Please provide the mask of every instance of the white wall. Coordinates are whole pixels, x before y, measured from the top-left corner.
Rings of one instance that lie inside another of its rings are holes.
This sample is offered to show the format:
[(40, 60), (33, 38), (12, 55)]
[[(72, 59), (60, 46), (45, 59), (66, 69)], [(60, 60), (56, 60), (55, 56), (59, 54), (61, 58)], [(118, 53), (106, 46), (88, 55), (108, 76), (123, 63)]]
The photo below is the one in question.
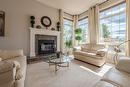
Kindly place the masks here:
[(52, 26), (50, 26), (56, 28), (56, 22), (57, 22), (59, 17), (58, 16), (58, 9), (55, 9), (42, 4), (34, 0), (0, 0), (0, 10), (1, 10), (5, 11), (6, 15), (5, 13), (6, 18), (5, 33), (6, 34), (5, 37), (0, 37), (0, 49), (20, 49), (20, 48), (24, 49), (24, 53), (27, 55), (29, 55), (29, 31), (30, 21), (29, 19), (30, 15), (34, 15), (36, 18), (36, 24), (41, 24), (40, 22), (40, 18), (43, 16), (48, 16), (50, 17), (52, 21)]

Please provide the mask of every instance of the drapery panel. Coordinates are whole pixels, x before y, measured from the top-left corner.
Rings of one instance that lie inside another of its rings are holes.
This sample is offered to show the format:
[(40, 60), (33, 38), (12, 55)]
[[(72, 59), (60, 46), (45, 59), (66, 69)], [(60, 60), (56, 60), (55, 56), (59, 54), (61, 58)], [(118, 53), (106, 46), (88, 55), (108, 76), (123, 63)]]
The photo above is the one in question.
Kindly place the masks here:
[(89, 23), (90, 37), (90, 43), (97, 43), (98, 37), (99, 33), (98, 35), (99, 27), (99, 6), (97, 5), (93, 7), (92, 7), (88, 10), (89, 12)]
[(59, 16), (60, 28), (61, 35), (60, 40), (61, 45), (59, 46), (61, 46), (60, 49), (63, 53), (64, 51), (64, 44), (63, 41), (64, 43), (63, 38), (63, 34), (64, 30), (63, 27), (64, 29), (63, 18), (63, 13), (62, 9), (59, 9)]
[(75, 39), (75, 28), (76, 30), (79, 26), (78, 25), (78, 18), (79, 20), (78, 15), (74, 15), (73, 18), (74, 19), (73, 24), (74, 22), (73, 31), (73, 46), (77, 46), (78, 44), (78, 43)]
[[(126, 0), (126, 10), (127, 18), (126, 16), (127, 20), (127, 28), (126, 26), (127, 30), (127, 40), (130, 40), (130, 0)], [(130, 57), (130, 42), (127, 43), (126, 52), (127, 52), (126, 55)]]

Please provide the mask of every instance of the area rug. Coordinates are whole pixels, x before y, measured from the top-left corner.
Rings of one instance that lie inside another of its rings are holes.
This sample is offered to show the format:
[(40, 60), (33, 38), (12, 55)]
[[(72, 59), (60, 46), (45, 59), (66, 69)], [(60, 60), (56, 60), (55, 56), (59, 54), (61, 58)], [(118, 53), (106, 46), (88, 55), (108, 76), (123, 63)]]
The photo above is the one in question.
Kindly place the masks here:
[(54, 66), (51, 66), (49, 67), (48, 63), (44, 62), (38, 62), (40, 63), (29, 64), (27, 68), (27, 74), (25, 83), (25, 87), (93, 87), (101, 78), (101, 77), (92, 72), (88, 69), (85, 69), (81, 67), (81, 65), (76, 64), (78, 63), (73, 62), (71, 63), (69, 68), (65, 67), (62, 67), (56, 72), (55, 73)]

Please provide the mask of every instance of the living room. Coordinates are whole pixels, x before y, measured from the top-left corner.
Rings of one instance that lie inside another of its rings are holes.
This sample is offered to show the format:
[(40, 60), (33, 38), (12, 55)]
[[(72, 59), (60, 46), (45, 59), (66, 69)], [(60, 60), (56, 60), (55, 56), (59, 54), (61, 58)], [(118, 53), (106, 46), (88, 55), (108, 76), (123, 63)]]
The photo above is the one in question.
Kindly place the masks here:
[(5, 0), (1, 0), (0, 3), (0, 87), (57, 87), (129, 87), (130, 75), (130, 18), (130, 1), (128, 0), (64, 0), (10, 0), (12, 1)]

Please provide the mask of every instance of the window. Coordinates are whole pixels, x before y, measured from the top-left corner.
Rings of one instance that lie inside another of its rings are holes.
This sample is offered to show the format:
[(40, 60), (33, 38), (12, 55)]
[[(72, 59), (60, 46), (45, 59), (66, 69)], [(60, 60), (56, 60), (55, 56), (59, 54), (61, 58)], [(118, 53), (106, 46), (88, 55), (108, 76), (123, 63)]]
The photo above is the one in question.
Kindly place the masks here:
[(64, 37), (63, 35), (64, 41), (64, 47), (66, 47), (66, 42), (72, 43), (70, 44), (72, 45), (73, 31), (73, 21), (66, 19), (64, 19)]
[(89, 38), (88, 35), (89, 37), (88, 32), (88, 17), (87, 17), (83, 19), (78, 21), (78, 25), (80, 29), (81, 27), (82, 31), (82, 42), (81, 40), (80, 44), (84, 44), (89, 42)]
[[(124, 42), (126, 39), (126, 10), (125, 12), (126, 8), (126, 3), (121, 3), (123, 4), (120, 4), (116, 6), (110, 8), (101, 12), (100, 13), (100, 25), (99, 36), (100, 34), (99, 38), (100, 37), (99, 39), (100, 43), (105, 43), (109, 45), (114, 45)], [(126, 45), (122, 45), (121, 49), (124, 50), (123, 52), (125, 52), (125, 46)], [(123, 54), (124, 56), (124, 53)]]

